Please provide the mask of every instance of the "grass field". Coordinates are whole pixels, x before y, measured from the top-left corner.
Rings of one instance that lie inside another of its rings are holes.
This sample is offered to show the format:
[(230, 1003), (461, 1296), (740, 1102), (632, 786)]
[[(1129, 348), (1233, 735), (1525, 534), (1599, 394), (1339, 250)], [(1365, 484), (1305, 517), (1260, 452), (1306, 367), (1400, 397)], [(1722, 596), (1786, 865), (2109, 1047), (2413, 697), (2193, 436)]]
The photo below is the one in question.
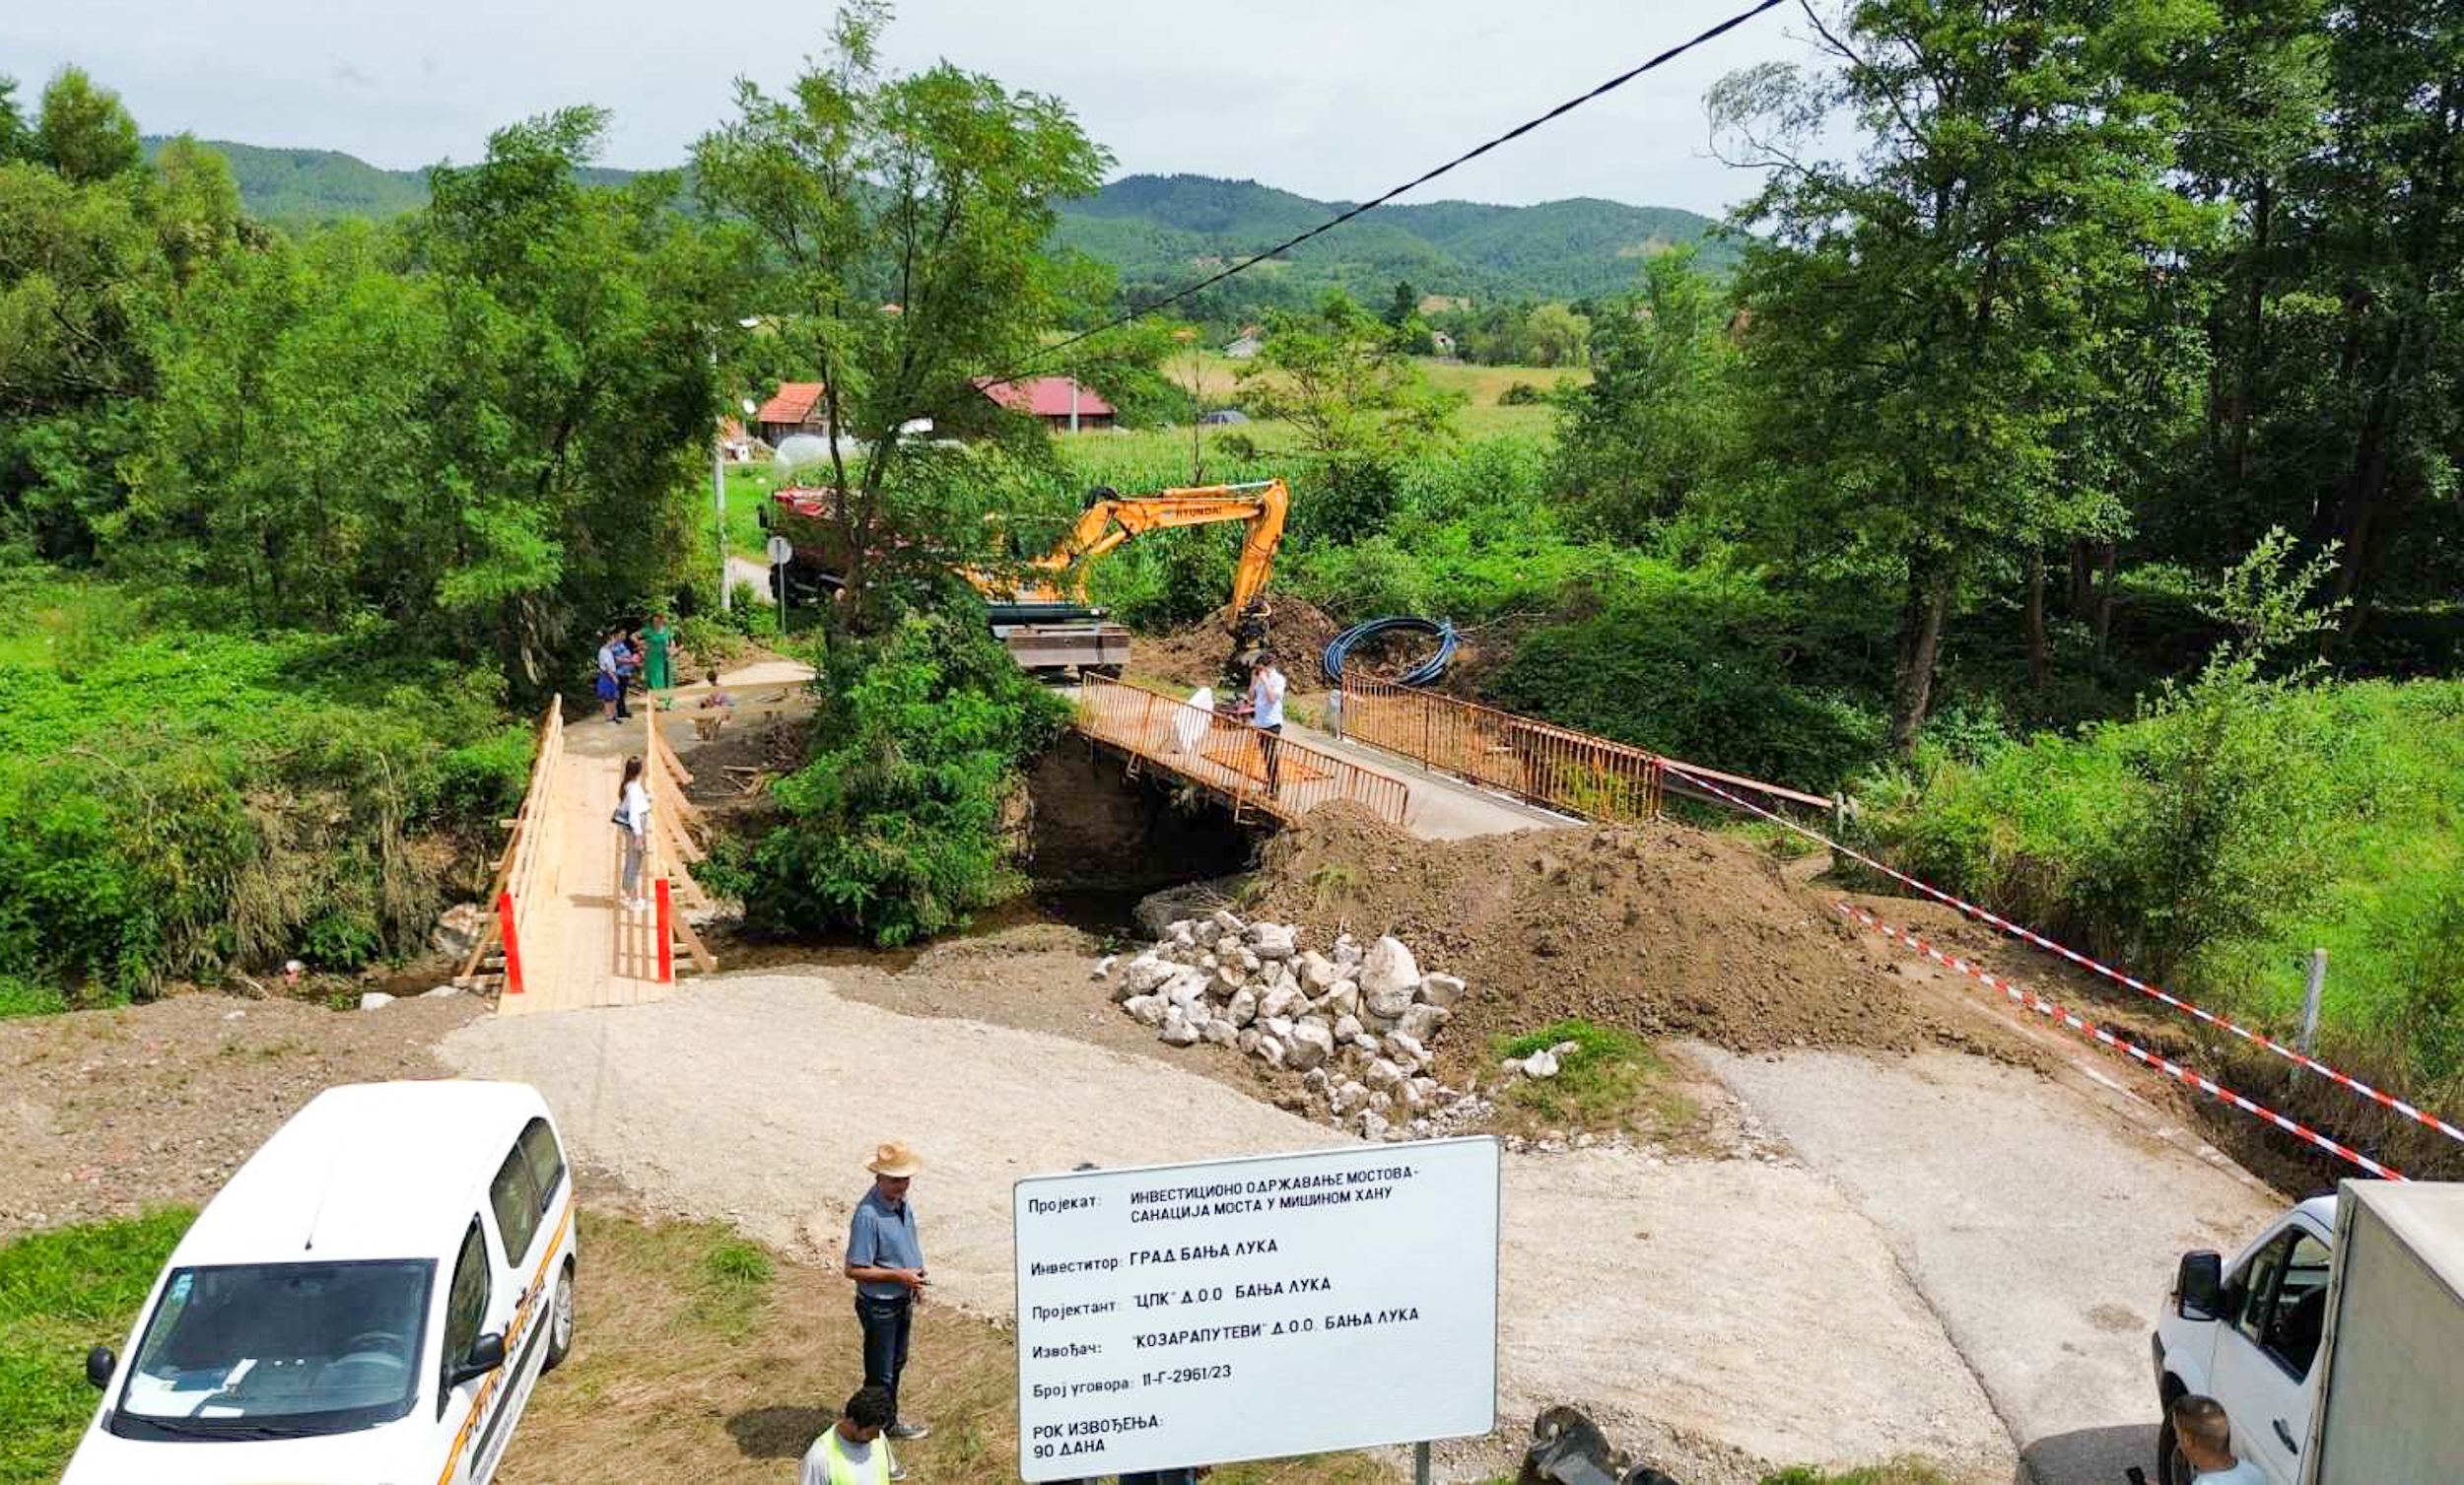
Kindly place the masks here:
[(26, 1236), (0, 1248), (0, 1485), (24, 1485), (56, 1479), (98, 1404), (98, 1394), (84, 1377), (84, 1356), (98, 1343), (119, 1349), (159, 1270), (195, 1214), (187, 1209), (169, 1208), (136, 1219), (64, 1228)]

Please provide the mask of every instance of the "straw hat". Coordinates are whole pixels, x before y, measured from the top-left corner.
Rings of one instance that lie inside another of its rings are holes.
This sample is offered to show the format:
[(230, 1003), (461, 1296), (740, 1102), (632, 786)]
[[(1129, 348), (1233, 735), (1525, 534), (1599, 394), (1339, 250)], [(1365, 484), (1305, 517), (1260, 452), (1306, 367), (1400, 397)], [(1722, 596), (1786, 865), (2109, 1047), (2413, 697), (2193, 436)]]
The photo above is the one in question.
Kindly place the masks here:
[(901, 1142), (889, 1141), (878, 1146), (872, 1160), (867, 1163), (866, 1169), (875, 1174), (896, 1179), (913, 1177), (920, 1168), (920, 1163), (914, 1152)]

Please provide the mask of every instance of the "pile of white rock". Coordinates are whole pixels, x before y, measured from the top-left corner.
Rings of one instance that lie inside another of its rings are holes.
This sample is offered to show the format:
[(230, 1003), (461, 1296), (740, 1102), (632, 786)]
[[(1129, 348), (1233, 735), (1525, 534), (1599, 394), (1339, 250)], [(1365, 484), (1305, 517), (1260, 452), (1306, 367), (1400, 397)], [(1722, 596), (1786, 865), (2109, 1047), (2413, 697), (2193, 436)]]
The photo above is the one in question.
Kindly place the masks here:
[(1159, 942), (1126, 961), (1107, 961), (1096, 973), (1109, 980), (1113, 1000), (1172, 1046), (1209, 1044), (1232, 1046), (1270, 1065), (1301, 1073), (1302, 1086), (1335, 1119), (1372, 1139), (1422, 1137), (1458, 1125), (1474, 1113), (1469, 1092), (1447, 1088), (1432, 1075), (1435, 1042), (1466, 989), (1463, 979), (1421, 971), (1408, 947), (1389, 935), (1363, 948), (1347, 934), (1337, 936), (1327, 954), (1301, 947), (1299, 929), (1274, 922), (1251, 922), (1220, 909), (1206, 916), (1171, 921)]

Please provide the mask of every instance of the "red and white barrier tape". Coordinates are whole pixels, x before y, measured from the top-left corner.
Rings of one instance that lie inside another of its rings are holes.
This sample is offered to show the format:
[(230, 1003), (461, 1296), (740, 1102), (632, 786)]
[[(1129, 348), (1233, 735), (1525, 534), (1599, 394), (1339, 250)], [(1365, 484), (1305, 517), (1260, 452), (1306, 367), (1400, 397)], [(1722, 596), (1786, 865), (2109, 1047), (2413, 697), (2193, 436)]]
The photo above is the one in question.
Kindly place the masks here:
[(2247, 1098), (2124, 1040), (2071, 1012), (1938, 948), (1916, 934), (1897, 929), (1846, 902), (1833, 903), (1839, 911), (1950, 968), (1961, 972), (2017, 1001), (2102, 1044), (2301, 1138), (2380, 1178), (2392, 1181), (2407, 1180), (2400, 1173)]
[(1750, 813), (1770, 821), (2024, 941), (2257, 1046), (2332, 1081), (2391, 1111), (2464, 1144), (2464, 1129), (2293, 1048), (2181, 999), (2120, 970), (2105, 965), (2027, 928), (1917, 879), (1758, 805), (1756, 805), (1663, 759), (1662, 769), (1682, 775), (1690, 782)]

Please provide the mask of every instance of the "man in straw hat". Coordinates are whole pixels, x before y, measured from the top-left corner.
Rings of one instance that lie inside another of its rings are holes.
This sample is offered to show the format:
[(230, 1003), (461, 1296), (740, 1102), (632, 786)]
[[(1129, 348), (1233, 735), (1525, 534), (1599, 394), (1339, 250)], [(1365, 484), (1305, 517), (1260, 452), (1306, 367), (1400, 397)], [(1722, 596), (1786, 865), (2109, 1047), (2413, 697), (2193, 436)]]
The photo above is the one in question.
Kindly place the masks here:
[(856, 1311), (861, 1326), (865, 1384), (883, 1388), (889, 1397), (890, 1419), (883, 1432), (894, 1441), (921, 1439), (929, 1431), (926, 1425), (898, 1418), (899, 1381), (907, 1360), (914, 1309), (923, 1299), (926, 1281), (916, 1217), (906, 1195), (920, 1163), (910, 1147), (894, 1141), (881, 1144), (866, 1167), (876, 1179), (853, 1214), (844, 1271), (856, 1284)]

